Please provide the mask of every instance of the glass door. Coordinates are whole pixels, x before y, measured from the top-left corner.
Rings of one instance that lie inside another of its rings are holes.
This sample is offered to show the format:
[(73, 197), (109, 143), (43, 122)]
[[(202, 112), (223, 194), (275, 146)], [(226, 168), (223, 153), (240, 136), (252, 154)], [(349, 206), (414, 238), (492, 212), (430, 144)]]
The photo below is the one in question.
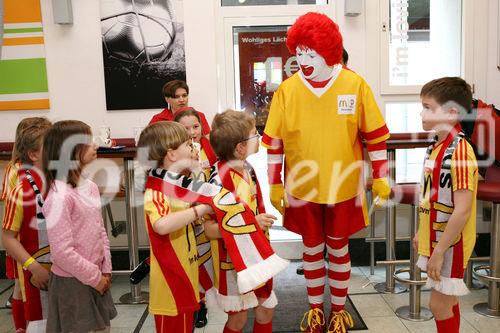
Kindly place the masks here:
[(256, 124), (260, 134), (263, 131), (267, 118), (271, 101), (274, 93), (283, 80), (289, 77), (298, 69), (295, 57), (290, 54), (286, 46), (286, 36), (288, 25), (275, 26), (239, 26), (233, 27), (233, 42), (234, 54), (235, 108), (254, 115), (256, 119)]

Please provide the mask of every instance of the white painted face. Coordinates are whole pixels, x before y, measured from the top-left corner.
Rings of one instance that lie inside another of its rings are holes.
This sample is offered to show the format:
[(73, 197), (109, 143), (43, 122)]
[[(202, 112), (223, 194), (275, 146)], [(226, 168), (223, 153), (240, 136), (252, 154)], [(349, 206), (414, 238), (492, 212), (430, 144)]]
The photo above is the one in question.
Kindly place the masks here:
[(296, 55), (297, 61), (303, 74), (306, 79), (319, 82), (327, 80), (330, 76), (334, 66), (328, 66), (324, 58), (318, 53), (314, 50), (299, 45), (296, 49)]

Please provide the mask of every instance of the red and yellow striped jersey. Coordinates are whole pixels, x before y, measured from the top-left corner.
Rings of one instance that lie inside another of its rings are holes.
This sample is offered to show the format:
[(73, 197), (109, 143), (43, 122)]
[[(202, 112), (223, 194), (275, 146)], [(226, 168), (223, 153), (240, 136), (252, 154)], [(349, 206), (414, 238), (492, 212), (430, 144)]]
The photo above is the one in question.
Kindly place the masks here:
[[(461, 233), (458, 237), (457, 242), (461, 237), (463, 241), (463, 251), (464, 267), (466, 266), (473, 249), (476, 237), (476, 199), (478, 175), (478, 171), (476, 159), (474, 152), (471, 146), (465, 139), (461, 139), (452, 155), (451, 162), (451, 186), (450, 190), (454, 192), (458, 190), (469, 190), (473, 192), (473, 202), (469, 217)], [(424, 161), (423, 182), (421, 186), (422, 197), (420, 202), (419, 217), (419, 246), (418, 253), (425, 256), (430, 256), (431, 237), (430, 232), (430, 200), (434, 181), (440, 181), (433, 179), (433, 170), (436, 159), (444, 145), (443, 142), (434, 147), (428, 159)], [(434, 203), (434, 209), (445, 214), (453, 214), (453, 208), (438, 203)], [(440, 221), (433, 225), (433, 230), (444, 232), (447, 222)]]
[(0, 201), (4, 201), (5, 200), (7, 195), (12, 188), (17, 184), (18, 180), (18, 170), (19, 170), (21, 166), (21, 162), (14, 162), (16, 163), (9, 162), (5, 170), (4, 176), (2, 184), (2, 190), (0, 194)]
[[(21, 170), (16, 178), (20, 181), (7, 194), (2, 228), (6, 230), (16, 231), (18, 239), (22, 246), (34, 259), (47, 268), (50, 266), (50, 250), (47, 235), (47, 230), (44, 228), (39, 229), (36, 214), (36, 200), (35, 193), (25, 175), (24, 170)], [(32, 285), (30, 281), (31, 273), (22, 269), (22, 267), (18, 262), (17, 269), (23, 299), (26, 319), (30, 321), (42, 319), (48, 305), (46, 292), (41, 291)], [(42, 188), (42, 178), (33, 170), (30, 171), (38, 188)]]
[(151, 227), (160, 219), (170, 213), (190, 208), (190, 204), (176, 199), (170, 198), (158, 191), (146, 187), (144, 198), (144, 205), (145, 221), (151, 246), (150, 255), (150, 291), (149, 310), (151, 314), (160, 315), (175, 316), (182, 313), (192, 312), (198, 309), (199, 298), (197, 250), (194, 232), (191, 224), (167, 235), (159, 235)]

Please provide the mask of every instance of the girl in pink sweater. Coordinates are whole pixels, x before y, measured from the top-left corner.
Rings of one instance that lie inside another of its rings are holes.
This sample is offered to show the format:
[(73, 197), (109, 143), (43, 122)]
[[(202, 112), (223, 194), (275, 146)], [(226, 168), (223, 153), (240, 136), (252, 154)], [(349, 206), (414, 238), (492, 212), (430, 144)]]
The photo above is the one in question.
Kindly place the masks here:
[(43, 146), (43, 166), (47, 183), (46, 189), (48, 193), (42, 210), (46, 218), (48, 238), (51, 250), (52, 262), (49, 284), (49, 303), (47, 332), (109, 332), (110, 320), (117, 315), (109, 290), (111, 283), (111, 258), (108, 238), (102, 222), (99, 191), (97, 185), (82, 176), (82, 169), (97, 158), (96, 147), (92, 142), (92, 134), (89, 126), (79, 121), (71, 120), (56, 122), (46, 135)]

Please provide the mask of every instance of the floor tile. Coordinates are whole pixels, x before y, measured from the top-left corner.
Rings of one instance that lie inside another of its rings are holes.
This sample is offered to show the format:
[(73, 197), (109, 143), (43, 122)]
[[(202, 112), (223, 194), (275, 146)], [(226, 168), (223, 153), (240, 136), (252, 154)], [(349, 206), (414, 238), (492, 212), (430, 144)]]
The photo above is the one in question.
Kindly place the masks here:
[(10, 297), (12, 294), (13, 288), (10, 288), (6, 290), (1, 294), (0, 295), (0, 308), (4, 308), (7, 301)]
[(13, 286), (13, 280), (3, 279), (1, 279), (0, 282), (0, 291), (3, 291), (8, 288)]
[(364, 320), (366, 318), (376, 317), (380, 317), (395, 316), (393, 311), (381, 296), (377, 294), (371, 295), (354, 295), (350, 296), (355, 306)]
[[(465, 312), (474, 312), (473, 307), (475, 304), (480, 303), (487, 302), (488, 298), (488, 290), (486, 289), (479, 289), (481, 290), (476, 290), (471, 292), (470, 294), (460, 297), (460, 308), (462, 313)], [(499, 324), (500, 326), (500, 321)]]
[(147, 306), (147, 305), (142, 304), (140, 305), (115, 305), (118, 313), (117, 317), (112, 320), (111, 326), (115, 328), (129, 328), (132, 332), (137, 325)]
[(351, 270), (351, 278), (349, 282), (349, 294), (364, 293), (373, 291), (368, 287), (367, 287), (370, 281), (368, 278), (362, 271), (359, 267), (352, 267)]
[[(393, 311), (397, 311), (395, 310), (400, 307), (409, 305), (409, 292), (403, 292), (405, 293), (395, 294), (381, 294), (382, 298), (386, 301)], [(428, 308), (428, 304), (430, 295), (430, 292), (421, 292), (420, 295), (420, 303), (421, 307), (425, 307)]]
[[(120, 303), (120, 297), (123, 295), (131, 292), (131, 286), (128, 279), (128, 276), (114, 276), (113, 278), (111, 292), (114, 303)], [(148, 292), (149, 288), (149, 279), (145, 278), (141, 284), (141, 292)]]
[[(422, 322), (418, 322), (406, 320), (401, 319), (402, 322), (407, 328), (411, 333), (421, 333), (436, 332), (436, 325), (434, 319), (428, 321)], [(462, 317), (460, 329), (460, 333), (477, 333), (478, 331), (469, 323)]]
[(13, 323), (12, 318), (11, 310), (9, 309), (1, 309), (0, 312), (0, 319), (1, 317), (0, 324), (0, 332), (5, 333), (11, 333), (15, 332)]
[[(143, 329), (149, 327), (155, 327), (155, 324), (153, 315), (149, 314), (148, 315), (146, 319), (143, 324)], [(142, 333), (142, 330), (141, 331)]]
[(399, 333), (408, 332), (408, 330), (404, 324), (397, 317), (393, 316), (386, 317), (371, 317), (363, 318), (368, 328), (368, 331), (358, 331), (361, 332), (372, 332), (395, 333)]
[(473, 312), (468, 312), (462, 313), (462, 323), (464, 318), (466, 322), (467, 322), (480, 333), (485, 333), (496, 332), (500, 331), (499, 326), (500, 328), (500, 319), (496, 318), (490, 318), (476, 313), (472, 311)]

